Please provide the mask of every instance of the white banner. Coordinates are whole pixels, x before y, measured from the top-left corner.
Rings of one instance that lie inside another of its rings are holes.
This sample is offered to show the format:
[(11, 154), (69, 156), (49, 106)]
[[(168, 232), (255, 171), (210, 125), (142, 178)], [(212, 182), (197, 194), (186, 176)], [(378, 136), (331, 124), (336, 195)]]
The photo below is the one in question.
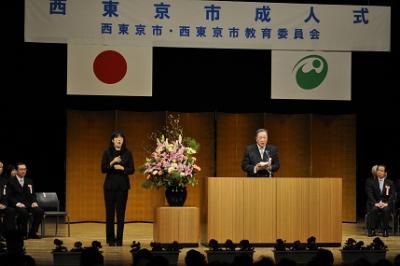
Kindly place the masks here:
[(280, 51), (272, 50), (271, 67), (271, 99), (293, 99), (316, 100), (351, 100), (351, 52), (315, 52), (287, 51)]
[(126, 96), (152, 96), (152, 47), (101, 46), (69, 45), (68, 50), (67, 85), (67, 94), (76, 95), (103, 95)]
[(25, 40), (29, 42), (42, 42), (88, 44), (136, 44), (152, 46), (268, 49), (358, 51), (390, 51), (390, 7), (368, 6), (262, 3), (209, 1), (167, 0), (25, 0)]

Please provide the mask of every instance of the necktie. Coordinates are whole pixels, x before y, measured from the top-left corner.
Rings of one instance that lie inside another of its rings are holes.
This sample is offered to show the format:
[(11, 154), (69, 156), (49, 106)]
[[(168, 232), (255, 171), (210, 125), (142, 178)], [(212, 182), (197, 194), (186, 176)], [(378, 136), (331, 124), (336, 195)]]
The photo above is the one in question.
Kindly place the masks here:
[(264, 149), (260, 149), (260, 153), (262, 161), (264, 158)]
[(19, 182), (22, 188), (24, 185), (24, 180), (23, 179), (19, 179)]
[(379, 180), (379, 186), (381, 193), (383, 190), (384, 181), (382, 180), (383, 181)]
[(267, 153), (267, 151), (265, 148), (263, 156), (264, 160), (264, 161), (268, 161), (269, 159), (269, 157)]

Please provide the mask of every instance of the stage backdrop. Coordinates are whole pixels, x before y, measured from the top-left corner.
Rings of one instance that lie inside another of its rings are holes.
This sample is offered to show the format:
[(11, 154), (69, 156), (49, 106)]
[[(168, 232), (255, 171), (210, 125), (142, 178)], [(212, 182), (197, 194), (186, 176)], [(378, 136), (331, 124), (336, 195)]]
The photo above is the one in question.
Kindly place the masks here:
[[(356, 222), (356, 144), (355, 115), (277, 114), (258, 113), (254, 114), (212, 113), (180, 113), (185, 135), (196, 138), (200, 144), (200, 151), (197, 157), (202, 170), (198, 175), (200, 185), (189, 189), (185, 206), (199, 206), (201, 210), (201, 220), (206, 219), (206, 198), (204, 194), (206, 186), (206, 176), (246, 176), (240, 167), (245, 145), (255, 142), (254, 135), (256, 129), (264, 127), (269, 130), (269, 142), (277, 146), (280, 152), (281, 169), (277, 172), (276, 177), (294, 177), (299, 176), (310, 177), (338, 176), (343, 178), (343, 221)], [(132, 188), (129, 193), (126, 221), (153, 221), (153, 207), (165, 204), (163, 190), (146, 190), (139, 186), (145, 177), (137, 170), (145, 160), (144, 145), (149, 144), (148, 136), (151, 132), (161, 128), (165, 123), (168, 112), (84, 111), (69, 111), (68, 113), (67, 146), (67, 208), (72, 221), (105, 221), (102, 185), (105, 177), (100, 171), (100, 164), (102, 153), (108, 146), (111, 133), (114, 129), (122, 129), (126, 134), (128, 148), (133, 152), (136, 171), (131, 177)]]

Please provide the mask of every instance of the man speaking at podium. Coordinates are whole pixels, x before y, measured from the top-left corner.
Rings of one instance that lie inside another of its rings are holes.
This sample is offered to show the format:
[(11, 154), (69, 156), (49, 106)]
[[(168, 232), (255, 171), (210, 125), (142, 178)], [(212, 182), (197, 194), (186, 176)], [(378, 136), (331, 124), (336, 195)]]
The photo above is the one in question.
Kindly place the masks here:
[(266, 129), (258, 129), (256, 132), (256, 144), (247, 145), (241, 166), (242, 170), (246, 172), (248, 177), (272, 177), (274, 172), (278, 170), (280, 166), (278, 154), (278, 149), (273, 145), (268, 144), (268, 133)]

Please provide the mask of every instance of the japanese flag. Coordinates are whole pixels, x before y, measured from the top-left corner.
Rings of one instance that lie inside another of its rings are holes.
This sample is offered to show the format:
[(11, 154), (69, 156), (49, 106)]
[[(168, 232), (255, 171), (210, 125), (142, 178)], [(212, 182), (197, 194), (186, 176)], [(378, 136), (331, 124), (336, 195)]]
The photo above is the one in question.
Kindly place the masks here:
[(277, 51), (272, 51), (271, 82), (271, 99), (297, 99), (320, 100), (351, 100), (351, 52), (328, 52), (312, 51), (308, 52), (302, 51)]
[(152, 47), (118, 46), (99, 46), (77, 45), (68, 45), (67, 89), (67, 94), (76, 95), (102, 95), (125, 96), (152, 96)]

